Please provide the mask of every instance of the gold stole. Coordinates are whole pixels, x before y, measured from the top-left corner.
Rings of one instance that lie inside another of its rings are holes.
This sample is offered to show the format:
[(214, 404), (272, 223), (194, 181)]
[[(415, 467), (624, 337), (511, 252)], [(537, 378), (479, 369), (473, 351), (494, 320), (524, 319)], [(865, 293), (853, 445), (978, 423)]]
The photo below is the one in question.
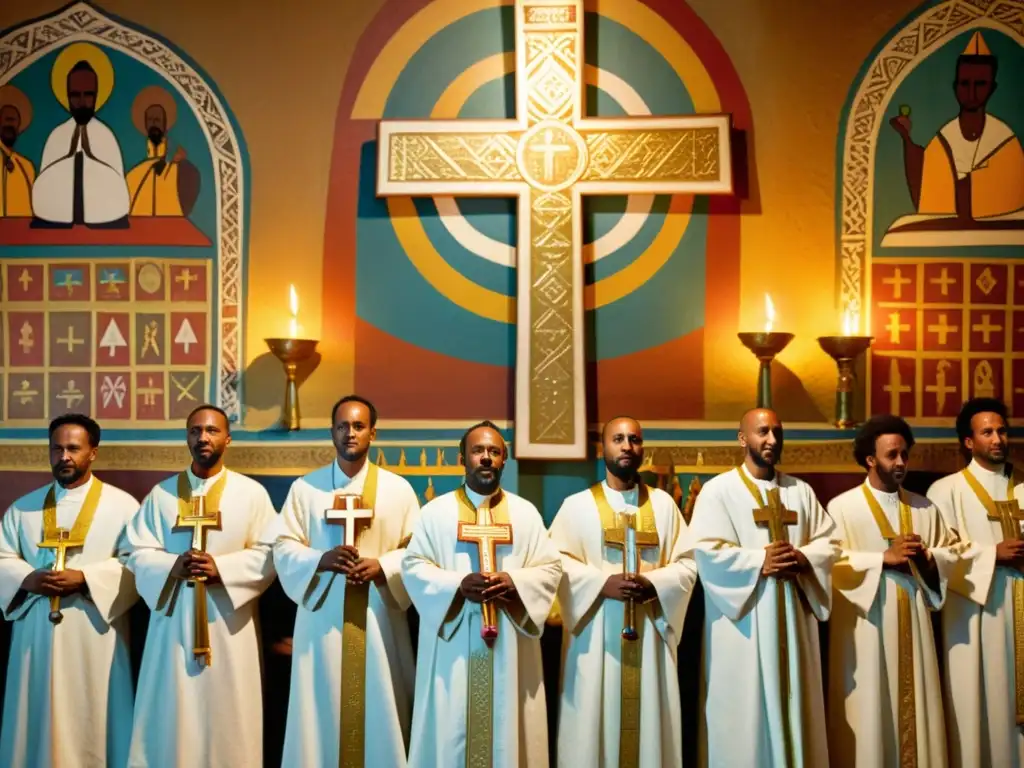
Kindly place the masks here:
[[(898, 638), (898, 712), (900, 768), (912, 768), (917, 765), (916, 699), (915, 695), (912, 614), (913, 607), (909, 590), (903, 586), (899, 586), (897, 592)], [(886, 515), (871, 490), (865, 483), (862, 487), (866, 501), (881, 534), (891, 544), (897, 535), (893, 530)], [(904, 490), (899, 488), (899, 507), (900, 535), (904, 536), (914, 532), (911, 511), (908, 498)], [(909, 565), (916, 578), (917, 571), (912, 561)]]
[[(1015, 681), (1016, 725), (1024, 725), (1024, 581), (1015, 577), (1012, 581), (1013, 598)], [(966, 481), (978, 499), (985, 508), (989, 519), (1001, 523), (1004, 539), (1020, 539), (1019, 525), (1013, 519), (1009, 519), (1001, 513), (999, 507), (988, 492), (966, 467), (962, 472)], [(1007, 500), (1016, 504), (1014, 490), (1016, 477), (1012, 466), (1008, 465), (1009, 471), (1007, 478)]]
[[(619, 764), (620, 768), (634, 768), (639, 765), (640, 732), (642, 647), (641, 638), (633, 640), (621, 639), (620, 741)], [(646, 485), (641, 482), (638, 486), (638, 512), (636, 516), (636, 533), (651, 533), (658, 536), (653, 508)], [(608, 502), (601, 482), (590, 488), (600, 516), (602, 530), (606, 532), (621, 528), (619, 516)], [(636, 605), (637, 616), (634, 625), (641, 636), (644, 616), (649, 610), (648, 605)], [(637, 570), (640, 570), (639, 550), (637, 556)], [(660, 560), (664, 559), (664, 553), (660, 553)], [(627, 557), (624, 546), (623, 557)], [(660, 562), (659, 567), (665, 564)]]
[[(794, 764), (789, 702), (791, 697), (789, 675), (789, 644), (788, 640), (785, 580), (773, 577), (776, 586), (777, 618), (779, 629), (779, 674), (784, 746), (788, 766)], [(735, 470), (753, 498), (759, 510), (769, 510), (757, 486), (748, 476), (741, 466)], [(795, 626), (799, 628), (800, 622), (796, 621)], [(776, 540), (773, 535), (772, 542)], [(773, 530), (769, 525), (769, 531)]]
[[(365, 745), (366, 645), (366, 630), (370, 583), (351, 584), (346, 578), (343, 613), (342, 648), (341, 710), (339, 761), (340, 768), (361, 768), (364, 764)], [(364, 508), (375, 510), (378, 481), (378, 466), (368, 461), (368, 469), (361, 496)]]
[[(194, 656), (198, 659), (205, 654), (207, 666), (212, 662), (212, 652), (209, 635), (209, 627), (206, 585), (204, 580), (190, 583), (194, 590), (194, 633), (193, 648)], [(184, 471), (179, 474), (177, 480), (177, 492), (178, 520), (190, 517), (192, 513), (192, 492), (188, 472)], [(219, 514), (221, 498), (226, 484), (228, 472), (225, 468), (219, 479), (213, 484), (205, 495), (205, 508), (208, 515), (211, 511)]]
[[(481, 635), (481, 627), (473, 624), (482, 624), (482, 614), (474, 611), (467, 611), (467, 629), (469, 648), (467, 711), (466, 768), (491, 768), (493, 753), (493, 652)], [(469, 524), (510, 525), (506, 495), (502, 491), (487, 500), (478, 512), (466, 494), (464, 486), (460, 486), (456, 493), (458, 505), (458, 520)]]

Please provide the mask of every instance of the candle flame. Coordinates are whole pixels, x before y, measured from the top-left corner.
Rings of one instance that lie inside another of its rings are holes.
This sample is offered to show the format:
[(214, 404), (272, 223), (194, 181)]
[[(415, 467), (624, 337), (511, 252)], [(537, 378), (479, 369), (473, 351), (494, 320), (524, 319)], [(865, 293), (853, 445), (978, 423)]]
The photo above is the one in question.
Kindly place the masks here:
[(775, 308), (773, 303), (769, 294), (765, 293), (765, 311), (766, 321), (764, 331), (766, 333), (771, 333), (776, 316)]
[(852, 336), (858, 333), (860, 325), (860, 320), (859, 313), (855, 312), (852, 307), (848, 305), (844, 311), (842, 325), (842, 334), (845, 336)]
[(298, 298), (297, 293), (293, 284), (289, 286), (290, 293), (289, 302), (290, 311), (292, 316), (290, 321), (289, 338), (298, 338), (298, 325), (297, 321), (298, 305)]

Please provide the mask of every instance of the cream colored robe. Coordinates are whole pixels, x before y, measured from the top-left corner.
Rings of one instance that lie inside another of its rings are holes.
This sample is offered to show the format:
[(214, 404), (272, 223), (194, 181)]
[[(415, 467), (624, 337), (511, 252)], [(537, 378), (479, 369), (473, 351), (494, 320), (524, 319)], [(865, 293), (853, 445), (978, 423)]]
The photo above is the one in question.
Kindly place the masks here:
[[(600, 593), (610, 575), (623, 573), (623, 550), (605, 546), (602, 520), (590, 489), (566, 498), (552, 524), (549, 536), (562, 554), (563, 575), (557, 596), (564, 629), (564, 656), (558, 730), (558, 763), (563, 766), (618, 766), (620, 753), (622, 634), (625, 602), (604, 598)], [(659, 549), (640, 549), (640, 571), (652, 582), (658, 594), (657, 602), (637, 610), (639, 639), (635, 641), (642, 644), (640, 734), (640, 767), (681, 766), (682, 762), (681, 710), (677, 666), (677, 652), (687, 608), (696, 578), (695, 562), (683, 556), (684, 520), (672, 497), (660, 489), (649, 488), (659, 540)], [(619, 493), (603, 483), (604, 494), (614, 512), (637, 511), (638, 489)], [(658, 568), (664, 552), (666, 564)]]
[(777, 579), (761, 575), (770, 533), (753, 521), (754, 498), (734, 470), (710, 479), (699, 494), (687, 536), (687, 549), (694, 555), (705, 592), (704, 673), (704, 716), (701, 722), (701, 761), (710, 766), (786, 767), (787, 763), (783, 726), (780, 637), (784, 631), (789, 650), (789, 721), (791, 725), (793, 766), (825, 766), (828, 758), (817, 621), (827, 621), (831, 608), (831, 570), (839, 555), (834, 524), (805, 482), (778, 472), (771, 481), (755, 481), (764, 501), (766, 489), (778, 485), (784, 506), (798, 515), (798, 524), (788, 526), (789, 540), (805, 554), (812, 568), (794, 581), (783, 580), (787, 625), (780, 627)]
[[(457, 541), (458, 504), (455, 492), (440, 496), (423, 507), (402, 563), (403, 580), (421, 619), (409, 764), (413, 768), (429, 768), (465, 765), (469, 684), (467, 669), (471, 650), (479, 646), (481, 605), (464, 600), (459, 589), (463, 578), (480, 567), (477, 546)], [(543, 768), (548, 765), (547, 713), (539, 637), (551, 609), (562, 572), (559, 553), (551, 542), (537, 509), (525, 499), (505, 491), (514, 544), (496, 547), (496, 568), (510, 574), (527, 613), (516, 623), (503, 607), (498, 610), (498, 637), (493, 647), (492, 738), (493, 768)], [(469, 498), (478, 508), (484, 498), (469, 490)]]
[(883, 536), (863, 494), (867, 486), (885, 513), (893, 532), (900, 533), (899, 494), (881, 492), (866, 483), (834, 498), (827, 508), (837, 527), (843, 553), (833, 572), (833, 607), (829, 636), (829, 742), (832, 766), (896, 766), (900, 763), (898, 590), (909, 589), (912, 596), (912, 637), (917, 755), (920, 768), (944, 768), (946, 764), (946, 743), (940, 679), (930, 612), (941, 609), (946, 597), (946, 583), (958, 557), (948, 548), (956, 542), (933, 504), (919, 495), (908, 493), (914, 532), (919, 534), (934, 558), (938, 578), (937, 591), (919, 578), (883, 566), (883, 556), (890, 544)]
[[(292, 655), (292, 673), (283, 765), (337, 765), (339, 760), (343, 650), (342, 635), (346, 581), (344, 575), (316, 571), (323, 553), (345, 542), (343, 526), (325, 524), (325, 510), (332, 508), (335, 489), (351, 495), (362, 493), (369, 467), (369, 462), (351, 479), (333, 462), (295, 481), (282, 510), (274, 550), (275, 566), (285, 592), (298, 604)], [(361, 556), (379, 559), (388, 585), (370, 584), (365, 643), (364, 753), (366, 766), (405, 766), (416, 670), (406, 614), (410, 603), (401, 578), (402, 545), (419, 515), (419, 505), (412, 487), (404, 478), (379, 467), (373, 523), (360, 534), (357, 544)]]
[[(0, 765), (10, 768), (56, 766), (67, 768), (125, 764), (130, 739), (133, 696), (126, 613), (138, 599), (132, 575), (124, 566), (125, 550), (124, 527), (138, 508), (138, 501), (113, 485), (103, 484), (99, 502), (83, 548), (67, 550), (66, 567), (84, 572), (89, 597), (77, 594), (61, 598), (62, 621), (57, 627), (49, 622), (50, 599), (21, 590), (22, 581), (34, 570), (53, 568), (56, 551), (37, 547), (43, 539), (43, 509), (49, 484), (17, 500), (5, 513), (0, 528), (0, 607), (6, 620), (13, 623), (4, 705), (3, 729), (0, 738)], [(71, 530), (94, 479), (90, 478), (84, 485), (68, 490), (56, 485), (56, 523)]]
[[(270, 545), (260, 540), (276, 514), (266, 491), (258, 482), (229, 470), (220, 505), (222, 531), (208, 531), (207, 549), (214, 559), (223, 582), (207, 586), (207, 602), (213, 666), (203, 667), (193, 658), (194, 596), (184, 581), (169, 578), (177, 557), (191, 548), (191, 530), (173, 530), (178, 515), (177, 474), (153, 488), (127, 530), (130, 549), (129, 568), (134, 572), (139, 592), (152, 611), (139, 678), (129, 766), (161, 768), (237, 768), (262, 765), (262, 704), (261, 663), (256, 622), (257, 599), (274, 579)], [(201, 480), (188, 471), (189, 481), (195, 495), (204, 495), (221, 475)]]
[[(949, 594), (942, 613), (943, 649), (945, 656), (945, 702), (950, 764), (953, 768), (983, 766), (1024, 767), (1024, 736), (1015, 723), (1015, 665), (1013, 635), (1013, 581), (1024, 577), (1019, 571), (995, 564), (995, 547), (1003, 539), (999, 522), (988, 520), (985, 508), (959, 472), (936, 481), (928, 491), (928, 497), (938, 507), (948, 527), (957, 532), (962, 542), (961, 563), (949, 580)], [(996, 501), (1007, 499), (1007, 478), (984, 469), (972, 461), (969, 469)], [(1015, 488), (1016, 499), (1024, 501), (1024, 487)]]

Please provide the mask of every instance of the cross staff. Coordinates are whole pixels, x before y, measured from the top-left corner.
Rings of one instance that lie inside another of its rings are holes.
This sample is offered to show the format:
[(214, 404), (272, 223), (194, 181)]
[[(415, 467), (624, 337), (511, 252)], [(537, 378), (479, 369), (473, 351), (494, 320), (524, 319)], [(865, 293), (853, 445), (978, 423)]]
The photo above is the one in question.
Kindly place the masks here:
[[(56, 554), (54, 564), (52, 568), (52, 572), (63, 572), (66, 568), (66, 553), (68, 548), (79, 548), (84, 546), (85, 540), (71, 539), (69, 530), (57, 527), (54, 538), (46, 538), (39, 544), (39, 548), (54, 549)], [(57, 625), (62, 621), (63, 615), (60, 609), (60, 596), (51, 596), (50, 601), (50, 609), (49, 619), (52, 624)]]
[[(208, 530), (221, 530), (220, 510), (216, 510), (211, 513), (206, 509), (206, 495), (192, 496), (190, 513), (183, 515), (179, 512), (175, 525), (176, 529), (192, 529), (191, 551), (206, 552), (206, 537)], [(206, 576), (198, 576), (189, 578), (188, 587), (194, 587), (194, 629), (193, 656), (201, 665), (212, 666), (212, 649), (210, 644), (206, 592)]]
[[(489, 510), (478, 510), (478, 522), (472, 524), (461, 520), (458, 524), (457, 541), (477, 544), (480, 564), (480, 573), (485, 574), (493, 573), (495, 569), (497, 544), (512, 545), (513, 539), (511, 524), (496, 524), (482, 521), (483, 514), (489, 515)], [(481, 631), (482, 637), (490, 646), (498, 636), (496, 608), (491, 600), (486, 600), (481, 605), (483, 625)]]
[[(1018, 726), (1024, 725), (1024, 662), (1024, 644), (1021, 640), (1021, 624), (1024, 620), (1024, 589), (1018, 586), (1019, 582), (1014, 579), (1014, 615), (1015, 689), (1016, 721)], [(1004, 540), (1018, 540), (1022, 538), (1020, 530), (1020, 521), (1024, 520), (1024, 512), (1010, 490), (1010, 499), (1003, 501), (994, 501), (996, 515), (988, 514), (988, 519), (1000, 523)]]
[(335, 494), (332, 508), (325, 511), (325, 522), (330, 525), (344, 525), (344, 545), (354, 547), (358, 532), (356, 527), (364, 527), (369, 525), (373, 518), (373, 510), (362, 506), (362, 496), (346, 494)]
[[(639, 569), (640, 554), (643, 549), (655, 549), (660, 545), (657, 533), (653, 531), (636, 531), (636, 514), (619, 514), (624, 526), (603, 531), (606, 545), (623, 551), (623, 575), (629, 578), (635, 577)], [(635, 613), (635, 599), (629, 598), (626, 602), (622, 637), (627, 640), (638, 640)]]
[(995, 501), (996, 515), (987, 515), (989, 519), (1000, 523), (1004, 540), (1021, 540), (1020, 522), (1024, 520), (1024, 514), (1015, 498), (1004, 501)]
[(788, 541), (788, 532), (786, 526), (796, 524), (799, 520), (796, 512), (786, 509), (781, 500), (779, 488), (772, 488), (767, 490), (767, 505), (753, 510), (753, 517), (756, 525), (767, 526), (772, 543)]

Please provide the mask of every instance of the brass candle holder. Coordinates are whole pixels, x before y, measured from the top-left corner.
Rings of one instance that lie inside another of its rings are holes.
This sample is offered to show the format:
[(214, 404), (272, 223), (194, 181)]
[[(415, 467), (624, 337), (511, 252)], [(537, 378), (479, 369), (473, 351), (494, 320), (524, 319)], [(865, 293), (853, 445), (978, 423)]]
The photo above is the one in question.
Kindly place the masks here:
[(273, 355), (282, 362), (286, 376), (286, 385), (283, 412), (282, 410), (281, 426), (288, 431), (295, 431), (301, 428), (300, 423), (301, 419), (296, 374), (298, 365), (308, 360), (315, 354), (318, 340), (289, 338), (269, 338), (264, 340)]
[(771, 365), (774, 359), (794, 338), (794, 334), (769, 331), (739, 333), (738, 337), (745, 347), (755, 354), (760, 364), (757, 385), (757, 408), (772, 408), (771, 375)]
[(849, 336), (824, 336), (817, 339), (822, 349), (837, 362), (838, 370), (838, 377), (836, 393), (835, 418), (834, 425), (841, 429), (854, 427), (856, 423), (853, 414), (854, 385), (856, 380), (854, 370), (855, 361), (871, 346), (874, 337), (868, 336), (847, 335)]

